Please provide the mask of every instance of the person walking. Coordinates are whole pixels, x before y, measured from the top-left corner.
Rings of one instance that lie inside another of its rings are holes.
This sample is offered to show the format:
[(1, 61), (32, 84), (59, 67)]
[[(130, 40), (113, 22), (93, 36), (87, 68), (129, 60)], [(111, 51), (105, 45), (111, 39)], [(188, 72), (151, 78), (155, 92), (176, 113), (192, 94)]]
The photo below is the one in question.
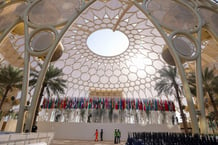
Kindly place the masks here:
[(98, 129), (96, 129), (95, 136), (95, 141), (98, 141)]
[(100, 136), (102, 142), (103, 140), (103, 129), (101, 129)]

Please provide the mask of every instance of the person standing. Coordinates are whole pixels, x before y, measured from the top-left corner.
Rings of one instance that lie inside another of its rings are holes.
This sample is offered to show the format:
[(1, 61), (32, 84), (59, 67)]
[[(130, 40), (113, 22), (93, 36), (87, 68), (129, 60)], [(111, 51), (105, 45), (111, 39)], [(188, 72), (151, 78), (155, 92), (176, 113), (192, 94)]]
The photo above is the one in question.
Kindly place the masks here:
[(114, 144), (117, 144), (117, 130), (115, 128), (114, 133)]
[(100, 133), (101, 141), (103, 141), (103, 130), (102, 128)]
[(120, 142), (121, 133), (119, 129), (117, 131), (117, 143), (121, 143)]
[(95, 136), (95, 141), (98, 141), (98, 129), (96, 129)]

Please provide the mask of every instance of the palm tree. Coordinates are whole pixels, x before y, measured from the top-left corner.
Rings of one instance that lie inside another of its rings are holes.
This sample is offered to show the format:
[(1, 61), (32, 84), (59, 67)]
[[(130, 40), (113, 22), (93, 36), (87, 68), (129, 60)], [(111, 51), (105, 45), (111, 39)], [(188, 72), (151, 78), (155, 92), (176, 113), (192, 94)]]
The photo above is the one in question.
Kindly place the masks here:
[[(209, 69), (207, 66), (204, 70), (203, 74), (202, 72), (202, 76), (203, 90), (204, 96), (208, 95), (212, 104), (214, 111), (216, 115), (217, 116), (218, 116), (218, 112), (216, 106), (216, 102), (214, 96), (216, 94), (218, 94), (218, 76), (215, 76), (214, 71), (213, 69)], [(188, 75), (188, 80), (189, 84), (192, 94), (196, 96), (196, 82), (195, 75), (193, 72), (191, 73), (186, 74)]]
[(20, 102), (18, 98), (17, 100), (15, 96), (10, 96), (12, 97), (7, 97), (4, 102), (2, 106), (2, 108), (1, 112), (2, 110), (1, 114), (0, 112), (1, 116), (5, 116), (11, 113), (12, 111), (13, 113), (12, 108), (14, 106), (20, 104)]
[[(66, 80), (65, 80), (61, 78), (63, 74), (61, 69), (56, 68), (52, 65), (50, 65), (46, 73), (44, 81), (42, 85), (42, 87), (38, 101), (37, 106), (33, 123), (33, 126), (35, 126), (36, 120), (38, 113), (40, 104), (43, 96), (46, 90), (47, 95), (50, 96), (51, 92), (55, 95), (59, 96), (59, 94), (63, 94), (65, 93), (64, 90), (66, 87)], [(39, 75), (39, 72), (34, 70), (35, 71), (31, 71), (31, 74), (30, 74), (32, 78), (29, 83), (32, 87), (33, 89), (36, 85), (37, 80)], [(40, 66), (41, 68), (41, 65)]]
[(1, 111), (3, 103), (4, 103), (8, 95), (9, 91), (12, 91), (14, 87), (15, 88), (21, 89), (22, 85), (23, 75), (23, 71), (17, 68), (13, 67), (11, 65), (5, 66), (4, 66), (0, 68), (0, 87), (3, 92), (3, 94), (0, 104), (0, 111)]
[(183, 111), (183, 107), (181, 102), (180, 95), (182, 92), (181, 88), (178, 82), (177, 70), (176, 67), (169, 66), (166, 68), (164, 68), (158, 71), (160, 75), (160, 77), (157, 77), (157, 82), (155, 86), (155, 90), (157, 90), (159, 95), (163, 93), (167, 95), (175, 95), (175, 98), (176, 96), (178, 102), (181, 115), (183, 123), (184, 129), (185, 129), (185, 133), (188, 133), (188, 131), (186, 119), (185, 115)]
[(216, 116), (214, 112), (210, 112), (207, 117), (210, 129), (211, 128), (213, 132), (214, 134), (215, 132), (215, 130), (217, 126)]

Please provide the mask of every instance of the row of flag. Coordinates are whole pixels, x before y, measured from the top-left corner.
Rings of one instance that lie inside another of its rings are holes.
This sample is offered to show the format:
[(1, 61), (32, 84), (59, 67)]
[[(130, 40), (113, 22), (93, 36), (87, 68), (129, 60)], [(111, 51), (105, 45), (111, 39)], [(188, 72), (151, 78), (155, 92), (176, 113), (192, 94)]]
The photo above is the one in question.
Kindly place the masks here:
[(59, 108), (60, 109), (110, 109), (123, 110), (128, 109), (128, 110), (132, 109), (148, 111), (175, 111), (175, 106), (173, 102), (172, 101), (153, 99), (142, 99), (126, 98), (128, 99), (122, 98), (103, 98), (97, 97), (93, 98), (89, 98), (81, 97), (83, 98), (78, 98), (74, 97), (76, 98), (56, 98), (58, 99), (50, 98), (44, 98), (42, 106), (42, 108), (47, 109)]

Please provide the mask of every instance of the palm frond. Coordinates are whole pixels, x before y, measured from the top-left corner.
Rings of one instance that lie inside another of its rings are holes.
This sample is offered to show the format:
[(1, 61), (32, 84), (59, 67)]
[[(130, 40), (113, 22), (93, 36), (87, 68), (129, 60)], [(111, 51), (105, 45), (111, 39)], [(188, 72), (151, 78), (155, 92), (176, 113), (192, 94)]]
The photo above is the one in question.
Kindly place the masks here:
[[(64, 94), (64, 90), (67, 86), (66, 85), (66, 79), (65, 81), (62, 77), (63, 75), (62, 70), (57, 68), (52, 65), (51, 64), (48, 68), (47, 73), (46, 71), (45, 78), (43, 84), (44, 87), (45, 85), (45, 90), (48, 96), (52, 95), (51, 94), (51, 92), (56, 95), (63, 94)], [(32, 79), (30, 80), (29, 85), (33, 87), (35, 87), (35, 85), (36, 85), (39, 74), (40, 73), (36, 71), (32, 71), (31, 74)]]
[[(209, 69), (207, 66), (202, 73), (202, 79), (203, 83), (202, 81), (204, 96), (206, 92), (211, 91), (217, 94), (218, 94), (218, 76), (215, 76), (214, 70), (213, 69)], [(195, 73), (191, 72), (192, 73), (188, 73), (187, 75), (189, 86), (190, 88), (192, 93), (196, 96), (196, 80)]]
[(10, 65), (6, 66), (5, 66), (0, 69), (0, 86), (4, 86), (4, 87), (8, 86), (13, 87), (19, 87), (19, 89), (22, 83), (23, 77), (23, 71), (17, 68), (13, 67)]
[(159, 95), (163, 93), (166, 95), (171, 95), (175, 94), (175, 92), (174, 85), (178, 86), (178, 84), (176, 80), (177, 78), (177, 71), (175, 67), (170, 66), (165, 68), (164, 68), (158, 71), (158, 72), (160, 75), (160, 77), (156, 77), (155, 79), (157, 83), (155, 85), (155, 90), (157, 90), (158, 94)]
[(0, 68), (0, 90), (1, 90), (0, 92), (3, 93), (2, 96), (2, 98), (0, 102), (0, 110), (2, 109), (2, 105), (4, 105), (5, 100), (7, 100), (8, 95), (8, 91), (13, 90), (11, 89), (16, 88), (21, 89), (22, 85), (23, 77), (23, 71), (17, 68), (13, 67), (10, 65), (6, 65)]

